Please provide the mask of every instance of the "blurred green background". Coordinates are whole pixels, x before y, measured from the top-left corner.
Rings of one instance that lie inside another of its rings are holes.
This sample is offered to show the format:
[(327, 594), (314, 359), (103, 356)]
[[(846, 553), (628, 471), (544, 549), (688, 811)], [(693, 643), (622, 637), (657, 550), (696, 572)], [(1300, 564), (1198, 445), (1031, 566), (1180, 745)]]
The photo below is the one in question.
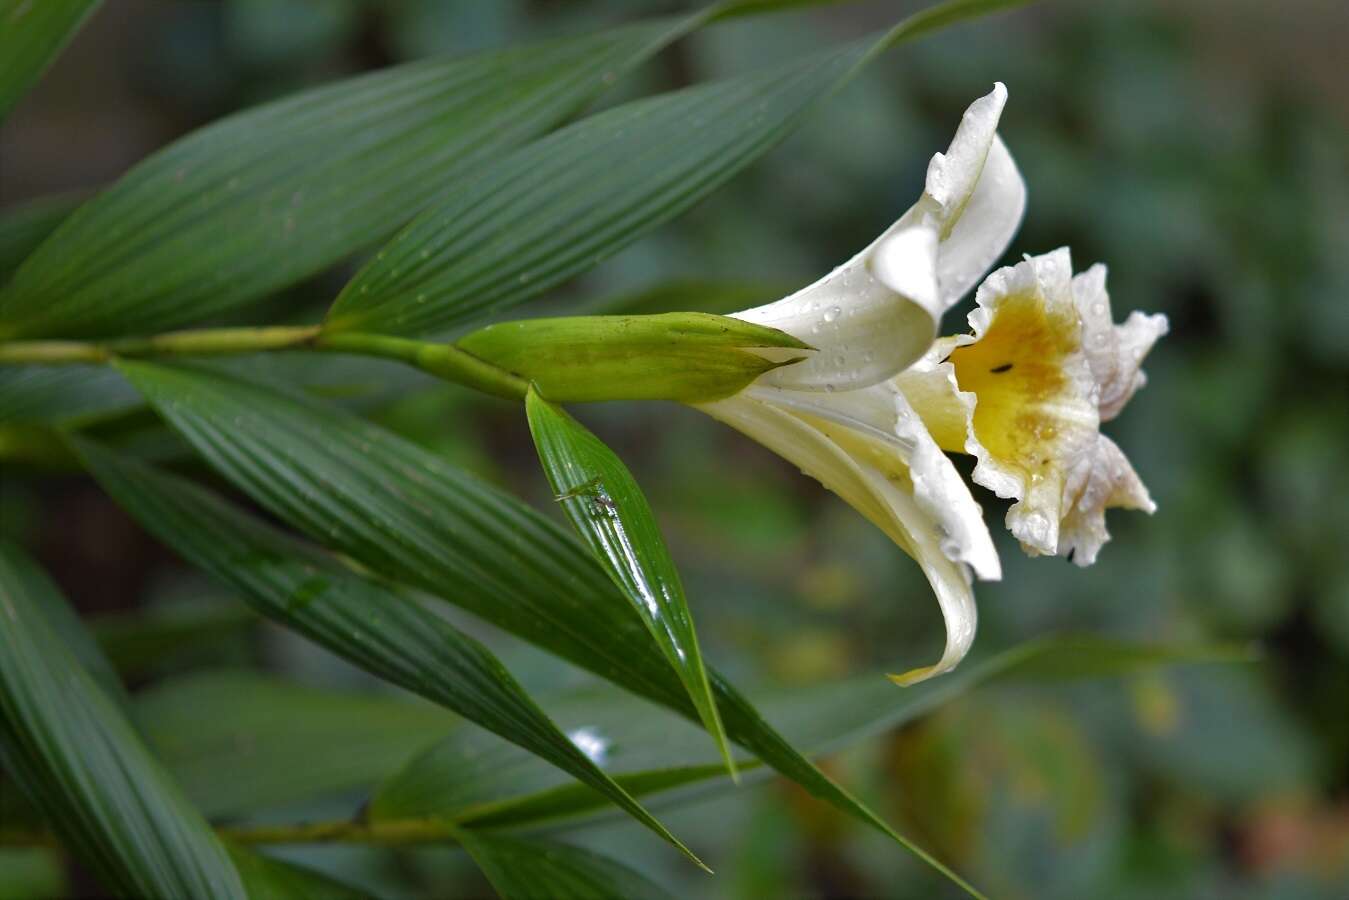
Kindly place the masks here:
[[(826, 768), (996, 898), (1349, 898), (1349, 85), (1343, 76), (1349, 9), (1339, 0), (1146, 2), (1050, 2), (908, 46), (874, 65), (791, 140), (695, 210), (530, 310), (735, 309), (811, 281), (868, 242), (917, 197), (928, 157), (944, 146), (963, 108), (1001, 79), (1011, 92), (1001, 130), (1029, 185), (1028, 217), (1007, 258), (1070, 244), (1079, 268), (1106, 261), (1117, 319), (1133, 308), (1167, 313), (1173, 330), (1148, 360), (1149, 385), (1107, 430), (1131, 458), (1159, 505), (1157, 515), (1111, 513), (1113, 540), (1091, 570), (1025, 558), (999, 527), (1005, 504), (978, 491), (1003, 553), (1005, 581), (980, 586), (980, 654), (1052, 631), (1077, 630), (1162, 642), (1218, 640), (1255, 643), (1264, 659), (1249, 667), (1200, 667), (1092, 684), (983, 689), (918, 722), (830, 759)], [(460, 52), (621, 21), (670, 7), (646, 2), (243, 0), (222, 3), (119, 0), (106, 4), (0, 132), (0, 204), (102, 185), (167, 141), (222, 114), (307, 85), (425, 55)], [(943, 634), (936, 605), (916, 566), (843, 503), (745, 438), (673, 404), (607, 404), (578, 411), (628, 461), (649, 495), (684, 575), (707, 657), (742, 683), (788, 685), (917, 666), (938, 655)], [(26, 473), (6, 480), (0, 506), (4, 531), (29, 546), (104, 637), (138, 689), (191, 669), (223, 666), (261, 668), (304, 684), (378, 690), (368, 679), (297, 639), (238, 614), (236, 601), (161, 550), (83, 477)], [(631, 825), (610, 821), (566, 836), (628, 861), (686, 897), (934, 897), (952, 892), (890, 843), (777, 781), (663, 813), (719, 874), (707, 879)], [(372, 364), (357, 381), (327, 384), (326, 392), (544, 505), (548, 494), (517, 408)], [(915, 3), (870, 3), (718, 26), (688, 39), (628, 80), (607, 102), (749, 69), (892, 21)], [(486, 885), (456, 852), (324, 849), (287, 852), (397, 897), (478, 896)], [(40, 854), (0, 852), (0, 898), (89, 890), (87, 877)], [(541, 694), (581, 681), (538, 653), (489, 636), (522, 681)], [(315, 316), (346, 271), (301, 286), (245, 317), (252, 322)], [(360, 798), (275, 810), (274, 819), (348, 814)], [(948, 317), (945, 332), (962, 331), (967, 304)]]

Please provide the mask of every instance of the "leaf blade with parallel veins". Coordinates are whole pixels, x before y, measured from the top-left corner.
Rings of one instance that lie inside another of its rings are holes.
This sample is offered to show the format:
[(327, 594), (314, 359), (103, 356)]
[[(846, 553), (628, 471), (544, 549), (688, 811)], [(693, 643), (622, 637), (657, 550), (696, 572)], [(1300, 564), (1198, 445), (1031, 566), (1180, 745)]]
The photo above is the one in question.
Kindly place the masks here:
[(555, 495), (576, 530), (629, 601), (684, 686), (705, 728), (713, 736), (726, 766), (734, 777), (735, 767), (707, 677), (682, 582), (647, 501), (626, 466), (603, 442), (559, 407), (543, 399), (531, 388), (526, 397), (527, 417), (539, 457)]
[(706, 19), (706, 12), (643, 23), (591, 35), (481, 53), (467, 58), (413, 63), (316, 88), (220, 120), (155, 153), (73, 213), (25, 260), (0, 296), (0, 337), (95, 337), (175, 327), (245, 304), (312, 274), (387, 236), (477, 163), (555, 127), (629, 69)]
[(36, 567), (16, 547), (0, 542), (0, 697), (0, 753), (7, 769), (71, 850), (109, 887), (128, 896), (163, 898), (245, 898), (243, 885), (223, 846), (146, 747), (112, 699), (98, 686), (48, 624), (39, 607), (64, 601)]
[(444, 705), (587, 783), (663, 838), (688, 854), (682, 843), (611, 780), (547, 718), (488, 649), (392, 586), (350, 571), (333, 558), (270, 527), (195, 485), (76, 438), (71, 441), (105, 489), (149, 530), (189, 560), (240, 591), (259, 613), (289, 626), (372, 673)]
[[(598, 675), (696, 720), (697, 713), (683, 686), (628, 603), (588, 552), (562, 529), (510, 495), (489, 486), (438, 457), (362, 419), (315, 402), (302, 402), (264, 388), (201, 370), (125, 361), (118, 366), (158, 411), (222, 475), (283, 521), (389, 578), (414, 585)], [(974, 894), (963, 881), (824, 774), (777, 732), (723, 676), (707, 671), (727, 735), (812, 794), (881, 831)]]
[(775, 146), (801, 124), (816, 104), (842, 88), (863, 65), (887, 48), (955, 23), (1027, 2), (1023, 0), (948, 0), (918, 12), (887, 31), (762, 71), (627, 103), (581, 120), (506, 155), (410, 222), (347, 284), (328, 313), (327, 329), (405, 334), (437, 332), (524, 301), (588, 269), (696, 203)]

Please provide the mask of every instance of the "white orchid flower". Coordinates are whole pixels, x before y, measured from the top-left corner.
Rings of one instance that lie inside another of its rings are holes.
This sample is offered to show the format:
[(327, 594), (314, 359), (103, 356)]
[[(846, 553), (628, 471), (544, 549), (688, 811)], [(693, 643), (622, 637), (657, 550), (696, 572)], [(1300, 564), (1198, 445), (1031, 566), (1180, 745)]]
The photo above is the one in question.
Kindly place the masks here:
[(1000, 578), (1000, 564), (977, 503), (893, 378), (923, 356), (936, 337), (941, 314), (970, 289), (1005, 250), (1021, 220), (1025, 202), (1025, 185), (995, 129), (1007, 96), (1001, 83), (966, 111), (948, 151), (936, 154), (929, 164), (924, 192), (915, 205), (865, 250), (821, 280), (775, 303), (736, 314), (737, 318), (783, 330), (816, 348), (805, 360), (770, 371), (735, 396), (698, 407), (777, 452), (836, 493), (885, 532), (922, 567), (938, 599), (947, 627), (946, 648), (938, 663), (892, 678), (906, 685), (949, 670), (963, 658), (973, 640), (977, 619), (969, 570), (986, 580)]
[(1092, 564), (1109, 535), (1105, 527), (1105, 508), (1118, 507), (1154, 511), (1155, 503), (1118, 446), (1098, 431), (1101, 423), (1114, 418), (1146, 379), (1139, 365), (1168, 327), (1165, 316), (1133, 312), (1122, 325), (1113, 324), (1102, 264), (1073, 277), (1069, 251), (1065, 248), (995, 271), (977, 291), (977, 307), (968, 318), (974, 334), (940, 339), (920, 361), (894, 379), (944, 450), (970, 453), (978, 460), (972, 478), (1001, 497), (1017, 500), (1008, 511), (1007, 526), (1028, 553), (1067, 556), (1083, 567)]

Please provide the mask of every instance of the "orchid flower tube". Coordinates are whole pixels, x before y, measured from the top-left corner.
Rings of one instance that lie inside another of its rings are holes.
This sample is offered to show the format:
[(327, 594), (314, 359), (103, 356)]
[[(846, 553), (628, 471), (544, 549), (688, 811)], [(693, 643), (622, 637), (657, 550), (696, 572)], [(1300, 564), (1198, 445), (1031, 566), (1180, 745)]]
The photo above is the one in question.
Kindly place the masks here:
[(776, 328), (809, 344), (816, 351), (802, 361), (767, 372), (734, 396), (697, 407), (787, 458), (836, 493), (886, 533), (921, 566), (938, 599), (948, 629), (945, 650), (937, 663), (892, 678), (905, 685), (953, 669), (968, 651), (978, 623), (971, 578), (999, 579), (1001, 566), (977, 502), (894, 378), (926, 354), (936, 338), (941, 314), (970, 290), (1006, 249), (1021, 220), (1025, 205), (1025, 183), (995, 130), (1007, 96), (1000, 83), (966, 110), (948, 150), (931, 158), (922, 197), (869, 247), (817, 282), (781, 300), (736, 314), (735, 318)]

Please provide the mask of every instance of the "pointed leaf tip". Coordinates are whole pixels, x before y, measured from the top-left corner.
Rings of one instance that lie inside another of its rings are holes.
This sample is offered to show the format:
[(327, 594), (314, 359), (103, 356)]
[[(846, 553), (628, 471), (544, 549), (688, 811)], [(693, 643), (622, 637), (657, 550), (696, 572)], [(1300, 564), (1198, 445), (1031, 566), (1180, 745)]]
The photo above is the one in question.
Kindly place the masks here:
[(560, 407), (546, 401), (532, 387), (525, 398), (529, 426), (546, 476), (567, 517), (618, 588), (625, 594), (684, 686), (706, 729), (713, 736), (728, 772), (738, 777), (720, 715), (707, 677), (682, 582), (647, 501), (628, 469), (611, 449)]

